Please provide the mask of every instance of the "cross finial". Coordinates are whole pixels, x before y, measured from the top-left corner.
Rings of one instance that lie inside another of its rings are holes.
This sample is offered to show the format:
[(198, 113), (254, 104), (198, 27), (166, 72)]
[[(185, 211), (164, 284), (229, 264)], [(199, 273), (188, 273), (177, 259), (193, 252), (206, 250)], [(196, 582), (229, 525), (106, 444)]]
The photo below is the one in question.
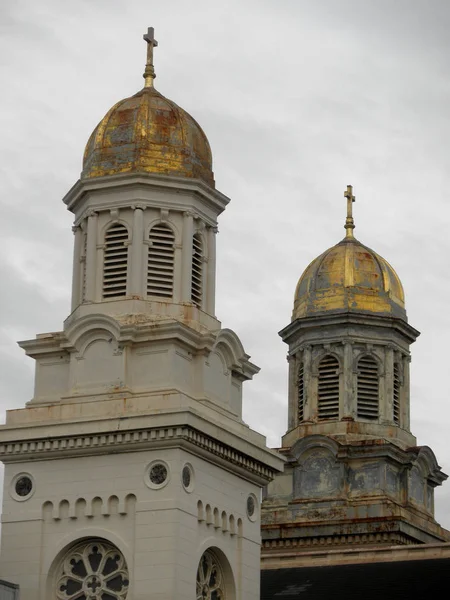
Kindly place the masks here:
[(352, 205), (355, 201), (355, 197), (353, 194), (353, 189), (351, 185), (348, 185), (346, 191), (344, 192), (344, 196), (347, 200), (347, 215), (345, 224), (346, 234), (346, 238), (353, 238), (353, 230), (355, 227), (353, 218)]
[(154, 28), (149, 26), (147, 33), (143, 35), (143, 39), (147, 42), (147, 60), (145, 70), (143, 76), (145, 80), (144, 87), (153, 87), (153, 82), (156, 77), (153, 62), (153, 48), (158, 46), (158, 42), (156, 40), (154, 36)]

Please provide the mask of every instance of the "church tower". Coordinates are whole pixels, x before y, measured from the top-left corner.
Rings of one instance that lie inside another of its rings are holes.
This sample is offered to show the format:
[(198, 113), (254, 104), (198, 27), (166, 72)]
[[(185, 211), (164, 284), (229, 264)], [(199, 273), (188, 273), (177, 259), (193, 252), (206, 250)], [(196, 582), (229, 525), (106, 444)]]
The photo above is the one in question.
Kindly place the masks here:
[(242, 422), (242, 385), (258, 372), (233, 330), (223, 328), (215, 316), (215, 254), (217, 219), (230, 200), (215, 188), (210, 147), (203, 130), (191, 116), (154, 88), (153, 50), (157, 44), (151, 27), (145, 37), (148, 49), (144, 89), (114, 105), (93, 132), (86, 146), (81, 177), (63, 199), (74, 218), (72, 310), (61, 331), (43, 334), (19, 344), (36, 362), (35, 395), (25, 408), (8, 412), (5, 426), (0, 426), (0, 458), (5, 464), (1, 542), (0, 577), (20, 585), (21, 600), (234, 600), (259, 599), (260, 540), (260, 491), (282, 467), (283, 459), (265, 446), (265, 439)]
[(434, 519), (434, 488), (448, 478), (441, 470), (431, 449), (418, 446), (410, 428), (410, 346), (420, 334), (407, 321), (404, 292), (399, 278), (388, 262), (354, 237), (352, 186), (348, 186), (345, 196), (347, 200), (346, 237), (319, 256), (306, 268), (297, 285), (291, 323), (279, 333), (289, 348), (289, 427), (282, 440), (281, 451), (288, 460), (284, 473), (269, 484), (262, 511), (263, 558), (281, 553), (294, 554), (320, 548), (325, 549), (450, 541), (450, 532), (443, 530)]

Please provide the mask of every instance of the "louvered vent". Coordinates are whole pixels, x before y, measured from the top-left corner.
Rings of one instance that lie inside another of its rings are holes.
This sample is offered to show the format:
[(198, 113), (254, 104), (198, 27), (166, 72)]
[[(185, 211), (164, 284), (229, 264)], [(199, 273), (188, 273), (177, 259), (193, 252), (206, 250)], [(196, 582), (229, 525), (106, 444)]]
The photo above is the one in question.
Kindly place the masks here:
[(339, 419), (339, 364), (337, 359), (332, 356), (325, 356), (319, 364), (318, 373), (318, 416), (320, 420), (331, 419)]
[(193, 247), (192, 270), (191, 295), (191, 300), (197, 307), (201, 308), (202, 303), (203, 271), (203, 253), (202, 242), (200, 236), (196, 234), (193, 238)]
[(379, 384), (378, 365), (375, 359), (369, 356), (363, 356), (358, 363), (357, 390), (357, 416), (361, 418), (370, 419), (374, 420), (378, 418), (379, 404)]
[(395, 424), (400, 424), (400, 380), (399, 365), (396, 363), (394, 363), (393, 380), (393, 420)]
[(148, 253), (147, 290), (147, 295), (168, 298), (173, 297), (174, 267), (174, 247), (175, 237), (173, 231), (166, 224), (158, 224), (153, 227), (150, 232), (149, 239), (150, 243)]
[(105, 236), (104, 262), (103, 277), (103, 298), (110, 298), (121, 297), (126, 296), (128, 263), (128, 232), (125, 226), (121, 224), (115, 224), (108, 229)]
[(304, 378), (304, 368), (303, 363), (300, 363), (298, 371), (297, 383), (298, 389), (298, 421), (301, 422), (304, 420), (304, 403), (305, 399)]

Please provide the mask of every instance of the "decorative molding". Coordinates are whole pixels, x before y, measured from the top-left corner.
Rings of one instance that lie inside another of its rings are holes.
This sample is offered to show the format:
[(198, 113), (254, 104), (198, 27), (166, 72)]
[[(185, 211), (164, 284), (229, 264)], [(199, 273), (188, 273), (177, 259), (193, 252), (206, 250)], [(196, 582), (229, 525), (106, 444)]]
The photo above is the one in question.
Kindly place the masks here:
[[(371, 533), (316, 536), (311, 536), (298, 538), (270, 539), (262, 540), (262, 557), (272, 550), (284, 550), (297, 548), (312, 547), (316, 548), (323, 547), (332, 547), (352, 544), (352, 547), (361, 545), (387, 543), (394, 545), (412, 545), (418, 543), (405, 534), (398, 532), (381, 532), (377, 533)], [(264, 537), (264, 526), (261, 533)]]
[(236, 519), (233, 514), (228, 515), (226, 511), (218, 509), (217, 506), (213, 508), (208, 502), (205, 506), (200, 499), (197, 504), (197, 517), (199, 522), (203, 522), (208, 526), (212, 526), (216, 529), (221, 530), (224, 534), (227, 533), (231, 536), (237, 535), (242, 536), (242, 519)]
[(81, 454), (87, 455), (111, 453), (112, 449), (121, 451), (140, 450), (153, 446), (170, 446), (186, 443), (241, 469), (267, 481), (272, 480), (275, 474), (273, 469), (232, 447), (226, 445), (189, 426), (174, 426), (172, 427), (148, 428), (128, 431), (100, 432), (94, 435), (58, 436), (26, 441), (14, 441), (0, 444), (0, 459), (5, 462), (20, 461), (28, 459), (51, 459), (57, 456), (71, 456)]

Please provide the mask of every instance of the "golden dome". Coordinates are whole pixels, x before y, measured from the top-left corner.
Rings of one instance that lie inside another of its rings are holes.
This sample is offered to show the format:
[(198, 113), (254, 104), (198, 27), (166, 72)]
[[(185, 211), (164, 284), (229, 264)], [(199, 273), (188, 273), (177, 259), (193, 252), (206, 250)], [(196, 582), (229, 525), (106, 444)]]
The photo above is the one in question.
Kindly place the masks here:
[(153, 86), (154, 73), (153, 64), (153, 47), (157, 45), (152, 31), (143, 37), (148, 43), (148, 52), (144, 88), (133, 96), (120, 101), (110, 109), (91, 134), (84, 153), (82, 179), (122, 173), (134, 173), (145, 172), (189, 178), (198, 178), (214, 188), (211, 149), (206, 136), (200, 126), (189, 114), (158, 92)]
[(353, 237), (353, 220), (350, 209), (346, 220), (347, 237), (312, 261), (301, 276), (296, 288), (293, 315), (294, 319), (330, 312), (366, 312), (400, 317), (406, 320), (405, 299), (403, 288), (400, 279), (390, 264), (375, 252), (361, 243)]

